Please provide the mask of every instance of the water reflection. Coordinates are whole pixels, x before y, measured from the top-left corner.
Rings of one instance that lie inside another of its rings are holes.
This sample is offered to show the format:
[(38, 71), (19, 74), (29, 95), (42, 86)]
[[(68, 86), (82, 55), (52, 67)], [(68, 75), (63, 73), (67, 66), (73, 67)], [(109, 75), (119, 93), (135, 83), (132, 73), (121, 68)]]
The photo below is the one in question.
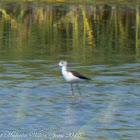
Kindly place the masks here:
[[(0, 22), (1, 26), (1, 38), (0, 42), (1, 54), (1, 59), (6, 57), (4, 57), (3, 53), (8, 52), (8, 57), (14, 59), (38, 59), (43, 58), (60, 59), (64, 53), (69, 57), (72, 55), (73, 60), (87, 63), (88, 62), (96, 63), (96, 61), (101, 62), (110, 62), (115, 56), (115, 61), (125, 61), (129, 59), (130, 62), (135, 58), (139, 58), (139, 16), (139, 5), (135, 8), (121, 7), (117, 6), (101, 5), (60, 5), (62, 4), (54, 5), (48, 5), (44, 4), (38, 5), (34, 3), (20, 3), (16, 4), (1, 4), (0, 6), (1, 18)], [(98, 60), (96, 59), (99, 54)], [(91, 60), (88, 58), (92, 58)]]
[[(73, 132), (79, 134), (81, 139), (140, 139), (139, 129), (140, 130), (139, 96), (140, 86), (139, 77), (140, 77), (139, 48), (139, 5), (135, 8), (105, 5), (63, 5), (61, 4), (53, 5), (29, 3), (16, 3), (12, 4), (0, 4), (0, 52), (0, 127), (1, 133), (4, 135), (6, 131), (15, 131), (19, 133), (24, 133), (28, 135), (28, 139), (34, 139), (33, 132), (43, 133), (39, 138), (43, 140), (46, 133), (45, 139), (54, 136), (54, 133), (67, 135)], [(78, 91), (75, 99), (72, 100), (70, 86), (64, 82), (60, 74), (60, 69), (51, 69), (61, 59), (68, 59), (70, 67), (92, 78), (93, 81), (86, 83), (81, 83), (80, 87), (82, 94), (82, 99), (79, 100)], [(69, 138), (76, 139), (73, 136)]]

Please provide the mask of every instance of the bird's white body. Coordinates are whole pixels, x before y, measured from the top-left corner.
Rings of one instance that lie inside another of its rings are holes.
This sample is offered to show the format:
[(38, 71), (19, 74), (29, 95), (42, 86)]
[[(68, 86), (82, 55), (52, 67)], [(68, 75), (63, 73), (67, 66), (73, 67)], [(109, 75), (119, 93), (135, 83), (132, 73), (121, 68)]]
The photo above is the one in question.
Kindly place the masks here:
[(64, 78), (66, 82), (73, 83), (79, 82), (80, 80), (81, 79), (75, 76), (69, 71), (67, 71), (67, 67), (66, 66), (62, 66), (61, 68), (61, 72), (63, 76), (63, 78)]

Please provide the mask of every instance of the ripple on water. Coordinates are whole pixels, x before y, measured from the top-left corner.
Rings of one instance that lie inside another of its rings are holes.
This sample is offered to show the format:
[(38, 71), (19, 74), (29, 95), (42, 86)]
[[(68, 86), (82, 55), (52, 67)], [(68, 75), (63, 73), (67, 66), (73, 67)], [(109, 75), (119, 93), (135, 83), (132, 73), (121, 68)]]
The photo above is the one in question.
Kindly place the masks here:
[[(49, 70), (49, 66), (44, 65), (39, 64), (39, 66), (36, 65), (31, 68), (30, 69), (30, 65), (21, 65), (18, 64), (14, 65), (4, 65), (4, 68), (8, 70), (0, 74), (1, 79), (0, 83), (1, 83), (0, 89), (1, 95), (0, 112), (1, 123), (5, 131), (7, 127), (10, 130), (14, 129), (19, 128), (18, 131), (22, 130), (23, 131), (28, 132), (34, 129), (39, 130), (44, 130), (46, 133), (51, 131), (52, 132), (64, 133), (73, 132), (82, 132), (82, 138), (97, 138), (109, 139), (113, 138), (117, 135), (116, 139), (125, 137), (127, 138), (131, 138), (136, 135), (139, 137), (139, 133), (138, 133), (140, 124), (139, 109), (140, 105), (139, 102), (140, 98), (139, 94), (140, 88), (138, 79), (139, 79), (138, 65), (116, 66), (110, 66), (106, 65), (100, 66), (97, 65), (95, 69), (89, 68), (92, 72), (91, 71), (91, 76), (93, 80), (87, 83), (83, 83), (79, 84), (82, 93), (82, 97), (80, 98), (77, 90), (75, 88), (75, 96), (74, 100), (71, 96), (71, 92), (70, 85), (65, 83), (62, 78), (56, 72), (54, 76)], [(8, 122), (10, 119), (12, 122), (8, 124)], [(41, 65), (41, 71), (38, 67)], [(13, 121), (17, 123), (12, 124)], [(93, 73), (95, 74), (93, 78)], [(56, 79), (59, 77), (61, 79)]]

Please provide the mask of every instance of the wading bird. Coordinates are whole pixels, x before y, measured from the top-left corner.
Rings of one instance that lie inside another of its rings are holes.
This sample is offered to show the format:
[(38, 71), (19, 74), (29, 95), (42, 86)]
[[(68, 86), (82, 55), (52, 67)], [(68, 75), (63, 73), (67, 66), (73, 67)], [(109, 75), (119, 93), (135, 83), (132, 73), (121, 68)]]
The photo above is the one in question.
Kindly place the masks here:
[(65, 81), (71, 84), (71, 88), (73, 97), (74, 97), (73, 84), (75, 83), (79, 92), (79, 93), (81, 97), (80, 87), (79, 89), (78, 84), (80, 81), (87, 80), (91, 80), (91, 79), (86, 77), (75, 71), (68, 71), (67, 66), (68, 62), (67, 64), (67, 61), (63, 60), (60, 60), (58, 64), (61, 68), (61, 72)]

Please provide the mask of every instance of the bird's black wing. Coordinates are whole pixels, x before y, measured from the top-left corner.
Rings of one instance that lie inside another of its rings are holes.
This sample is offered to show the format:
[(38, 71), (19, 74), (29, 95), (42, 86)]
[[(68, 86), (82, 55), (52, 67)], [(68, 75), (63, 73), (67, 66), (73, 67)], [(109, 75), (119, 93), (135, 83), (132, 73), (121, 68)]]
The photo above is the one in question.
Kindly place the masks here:
[(86, 77), (75, 71), (70, 71), (73, 75), (81, 79), (87, 80), (91, 80), (91, 79)]

